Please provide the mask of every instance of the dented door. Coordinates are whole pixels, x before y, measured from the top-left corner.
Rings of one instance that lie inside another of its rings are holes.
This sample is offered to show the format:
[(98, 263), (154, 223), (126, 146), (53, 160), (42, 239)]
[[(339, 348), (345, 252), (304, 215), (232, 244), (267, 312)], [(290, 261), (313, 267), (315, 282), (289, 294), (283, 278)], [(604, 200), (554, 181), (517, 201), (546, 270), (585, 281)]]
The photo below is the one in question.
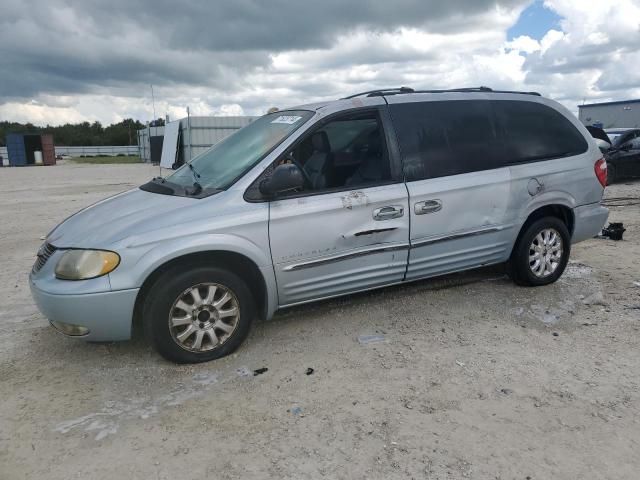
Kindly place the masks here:
[[(411, 182), (407, 183), (412, 207), (411, 216), (411, 251), (407, 275), (408, 280), (424, 278), (501, 262), (508, 258), (513, 241), (514, 224), (505, 224), (510, 193), (510, 176), (508, 167), (482, 172), (476, 172), (448, 177)], [(438, 208), (428, 208), (437, 202)]]
[(272, 202), (270, 206), (270, 242), (279, 295), (279, 304), (283, 306), (391, 284), (402, 281), (406, 270), (409, 239), (409, 210), (407, 190), (403, 182), (350, 191), (334, 192)]

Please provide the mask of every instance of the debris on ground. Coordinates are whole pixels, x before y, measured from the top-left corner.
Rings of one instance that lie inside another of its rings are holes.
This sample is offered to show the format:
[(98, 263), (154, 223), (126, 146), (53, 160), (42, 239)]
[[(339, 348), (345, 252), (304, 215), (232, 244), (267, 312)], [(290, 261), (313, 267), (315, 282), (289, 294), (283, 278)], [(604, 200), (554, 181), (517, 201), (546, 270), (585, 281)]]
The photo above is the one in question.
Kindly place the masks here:
[(241, 377), (247, 377), (252, 375), (253, 373), (251, 370), (246, 367), (241, 367), (236, 370), (236, 374)]
[(314, 373), (314, 369), (310, 367), (308, 367), (305, 372), (306, 376), (311, 375)]
[(268, 368), (264, 367), (265, 368), (260, 368), (253, 371), (253, 375), (256, 376), (260, 375), (268, 371)]
[(610, 223), (607, 227), (602, 230), (602, 236), (607, 237), (612, 240), (618, 241), (623, 239), (623, 235), (626, 230), (623, 225), (623, 223)]
[(290, 412), (294, 415), (304, 417), (304, 415), (302, 412), (302, 408), (298, 406), (296, 406), (292, 408), (291, 407)]
[(384, 335), (379, 334), (375, 334), (373, 335), (362, 335), (358, 336), (358, 342), (363, 345), (364, 345), (383, 342), (386, 340), (385, 339)]
[(588, 296), (581, 301), (586, 305), (594, 305), (607, 306), (607, 302), (604, 299), (604, 297), (601, 291), (598, 291)]

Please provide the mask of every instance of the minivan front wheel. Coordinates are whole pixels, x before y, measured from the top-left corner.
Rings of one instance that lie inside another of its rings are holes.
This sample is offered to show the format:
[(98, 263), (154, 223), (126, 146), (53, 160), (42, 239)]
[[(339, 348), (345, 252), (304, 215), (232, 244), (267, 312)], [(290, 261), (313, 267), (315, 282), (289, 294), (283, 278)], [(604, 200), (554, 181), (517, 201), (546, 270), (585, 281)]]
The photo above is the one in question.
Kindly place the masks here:
[(556, 281), (562, 274), (568, 262), (571, 247), (569, 231), (563, 221), (555, 217), (546, 217), (536, 221), (529, 225), (520, 237), (513, 251), (508, 267), (510, 275), (516, 284), (528, 286), (538, 286), (547, 285)]
[(255, 311), (254, 301), (249, 289), (243, 280), (232, 272), (220, 268), (204, 266), (195, 266), (190, 268), (172, 269), (160, 276), (148, 293), (144, 304), (143, 317), (146, 335), (159, 353), (169, 360), (180, 363), (196, 363), (216, 359), (232, 353), (247, 336)]

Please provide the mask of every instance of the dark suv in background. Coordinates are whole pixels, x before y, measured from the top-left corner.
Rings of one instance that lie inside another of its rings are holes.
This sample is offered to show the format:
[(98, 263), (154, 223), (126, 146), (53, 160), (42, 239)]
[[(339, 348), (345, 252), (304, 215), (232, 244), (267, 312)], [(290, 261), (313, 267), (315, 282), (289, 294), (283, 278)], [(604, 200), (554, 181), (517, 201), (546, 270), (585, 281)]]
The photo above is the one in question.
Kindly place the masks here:
[(640, 128), (636, 129), (629, 129), (613, 139), (611, 143), (611, 149), (607, 152), (606, 156), (608, 171), (607, 182), (611, 184), (623, 178), (640, 177)]

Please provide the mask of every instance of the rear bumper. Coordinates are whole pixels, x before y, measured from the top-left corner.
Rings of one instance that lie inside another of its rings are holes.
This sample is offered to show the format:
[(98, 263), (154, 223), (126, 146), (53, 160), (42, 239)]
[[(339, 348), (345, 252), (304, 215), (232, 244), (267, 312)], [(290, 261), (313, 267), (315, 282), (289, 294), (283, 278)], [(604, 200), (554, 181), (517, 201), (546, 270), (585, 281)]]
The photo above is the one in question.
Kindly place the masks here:
[(32, 295), (40, 311), (53, 323), (69, 324), (86, 328), (90, 332), (77, 337), (91, 341), (113, 341), (126, 340), (130, 338), (134, 306), (139, 289), (114, 291), (90, 294), (68, 295), (53, 294), (42, 291), (30, 281)]
[(574, 209), (574, 230), (572, 238), (572, 243), (580, 242), (598, 235), (604, 226), (608, 218), (609, 210), (598, 203), (581, 206)]

